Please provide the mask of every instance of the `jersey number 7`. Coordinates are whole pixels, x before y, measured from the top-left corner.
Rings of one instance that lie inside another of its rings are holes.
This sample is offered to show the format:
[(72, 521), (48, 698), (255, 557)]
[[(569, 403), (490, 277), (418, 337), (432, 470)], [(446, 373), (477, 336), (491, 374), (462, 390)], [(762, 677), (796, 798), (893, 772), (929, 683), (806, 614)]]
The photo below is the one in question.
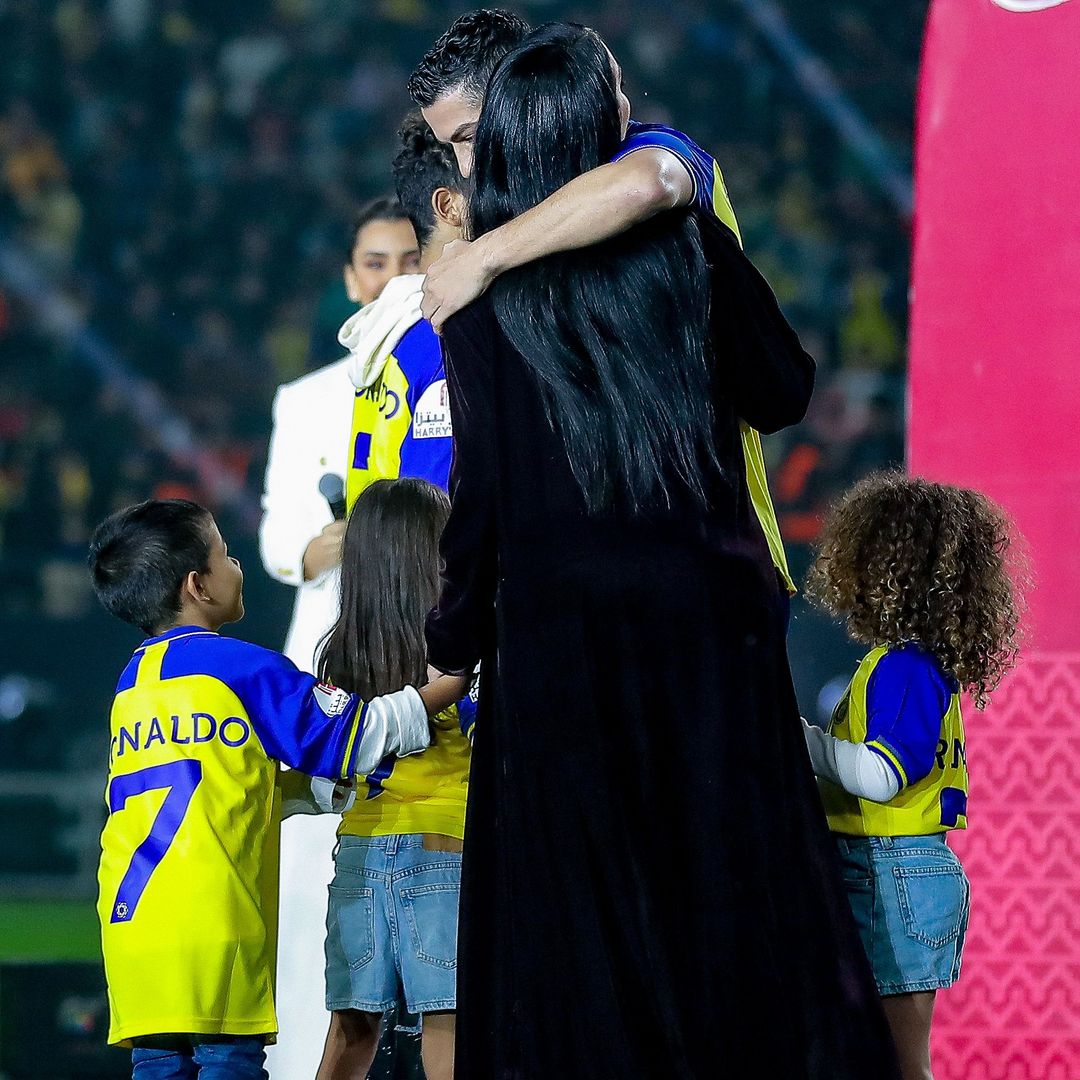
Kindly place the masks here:
[(123, 810), (129, 798), (157, 790), (168, 789), (148, 836), (135, 850), (130, 863), (120, 883), (113, 906), (110, 923), (126, 922), (131, 919), (151, 876), (161, 861), (176, 835), (195, 791), (202, 778), (202, 763), (195, 759), (182, 759), (114, 777), (109, 789), (109, 807), (111, 814)]

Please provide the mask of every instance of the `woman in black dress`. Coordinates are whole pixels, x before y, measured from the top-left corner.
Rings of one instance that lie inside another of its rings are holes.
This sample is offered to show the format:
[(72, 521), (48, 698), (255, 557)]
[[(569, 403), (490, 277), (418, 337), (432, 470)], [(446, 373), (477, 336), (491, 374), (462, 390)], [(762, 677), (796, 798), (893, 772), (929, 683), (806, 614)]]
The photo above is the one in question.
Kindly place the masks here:
[[(444, 337), (455, 434), (452, 513), (443, 538), (444, 589), (428, 625), (429, 661), (444, 672), (465, 672), (483, 659), (469, 808), (461, 911), (457, 1075), (465, 1080), (664, 1080), (735, 1076), (787, 1080), (885, 1080), (894, 1074), (891, 1044), (839, 880), (805, 749), (784, 646), (783, 598), (745, 486), (738, 418), (767, 433), (800, 420), (811, 394), (814, 368), (765, 283), (716, 219), (672, 212), (600, 247), (552, 258), (500, 278), (493, 292), (447, 322)], [(477, 135), (473, 233), (488, 231), (614, 155), (621, 139), (620, 93), (603, 43), (584, 27), (543, 27), (503, 61), (492, 80)]]

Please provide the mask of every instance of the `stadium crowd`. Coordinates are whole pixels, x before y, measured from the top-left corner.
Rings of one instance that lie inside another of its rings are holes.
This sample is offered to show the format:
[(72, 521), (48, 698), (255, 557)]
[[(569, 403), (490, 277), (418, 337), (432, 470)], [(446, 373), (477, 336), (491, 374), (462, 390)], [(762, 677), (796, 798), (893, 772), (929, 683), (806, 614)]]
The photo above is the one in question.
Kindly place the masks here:
[[(339, 280), (357, 204), (388, 189), (394, 130), (407, 108), (406, 71), (464, 4), (401, 0), (344, 5), (315, 0), (223, 4), (200, 0), (6, 0), (0, 13), (0, 255), (14, 252), (37, 267), (46, 290), (68, 296), (97, 343), (137, 381), (106, 373), (99, 355), (34, 315), (31, 299), (0, 269), (0, 559), (6, 573), (2, 618), (36, 609), (58, 619), (80, 614), (85, 546), (90, 529), (107, 511), (152, 494), (186, 494), (219, 508), (221, 488), (207, 478), (221, 472), (254, 497), (261, 482), (275, 386), (337, 357), (336, 329), (351, 310)], [(721, 161), (747, 246), (819, 363), (819, 389), (807, 422), (768, 445), (773, 491), (796, 573), (802, 573), (828, 497), (866, 470), (901, 459), (907, 240), (904, 217), (883, 197), (734, 3), (535, 0), (514, 5), (533, 21), (570, 17), (597, 27), (622, 62), (636, 118), (673, 124), (687, 131)], [(880, 0), (783, 6), (794, 29), (830, 65), (842, 88), (907, 168), (919, 20)], [(180, 454), (158, 425), (147, 424), (142, 379), (190, 429), (198, 455)]]

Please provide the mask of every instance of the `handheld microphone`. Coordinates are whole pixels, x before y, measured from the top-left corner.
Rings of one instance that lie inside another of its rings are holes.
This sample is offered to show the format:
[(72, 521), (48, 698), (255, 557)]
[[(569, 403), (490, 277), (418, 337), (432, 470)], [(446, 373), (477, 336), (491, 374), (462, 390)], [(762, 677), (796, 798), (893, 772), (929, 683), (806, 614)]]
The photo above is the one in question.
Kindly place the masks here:
[(343, 520), (346, 515), (346, 506), (344, 482), (341, 476), (333, 473), (326, 473), (320, 479), (318, 485), (319, 493), (326, 499), (335, 520)]

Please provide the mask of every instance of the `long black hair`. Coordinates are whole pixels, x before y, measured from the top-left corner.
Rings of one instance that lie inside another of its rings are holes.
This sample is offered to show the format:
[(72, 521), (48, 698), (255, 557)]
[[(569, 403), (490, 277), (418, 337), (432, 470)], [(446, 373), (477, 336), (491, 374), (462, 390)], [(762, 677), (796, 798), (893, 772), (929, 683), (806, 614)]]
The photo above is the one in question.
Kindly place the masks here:
[(339, 618), (320, 646), (319, 677), (366, 699), (426, 682), (425, 618), (438, 599), (440, 586), (438, 542), (450, 510), (447, 494), (424, 480), (410, 479), (376, 481), (362, 492), (351, 511), (343, 542)]
[[(673, 480), (704, 499), (703, 468), (715, 460), (706, 343), (709, 298), (707, 270), (696, 224), (689, 213), (668, 212), (601, 245), (540, 260), (501, 277), (492, 292), (499, 325), (539, 380), (550, 422), (566, 444), (570, 465), (591, 512), (618, 500), (635, 511), (670, 502)], [(621, 143), (617, 87), (610, 57), (596, 33), (576, 24), (552, 23), (537, 29), (502, 60), (492, 76), (476, 135), (473, 195), (470, 202), (471, 235), (480, 236), (532, 207), (577, 176), (613, 159)]]

